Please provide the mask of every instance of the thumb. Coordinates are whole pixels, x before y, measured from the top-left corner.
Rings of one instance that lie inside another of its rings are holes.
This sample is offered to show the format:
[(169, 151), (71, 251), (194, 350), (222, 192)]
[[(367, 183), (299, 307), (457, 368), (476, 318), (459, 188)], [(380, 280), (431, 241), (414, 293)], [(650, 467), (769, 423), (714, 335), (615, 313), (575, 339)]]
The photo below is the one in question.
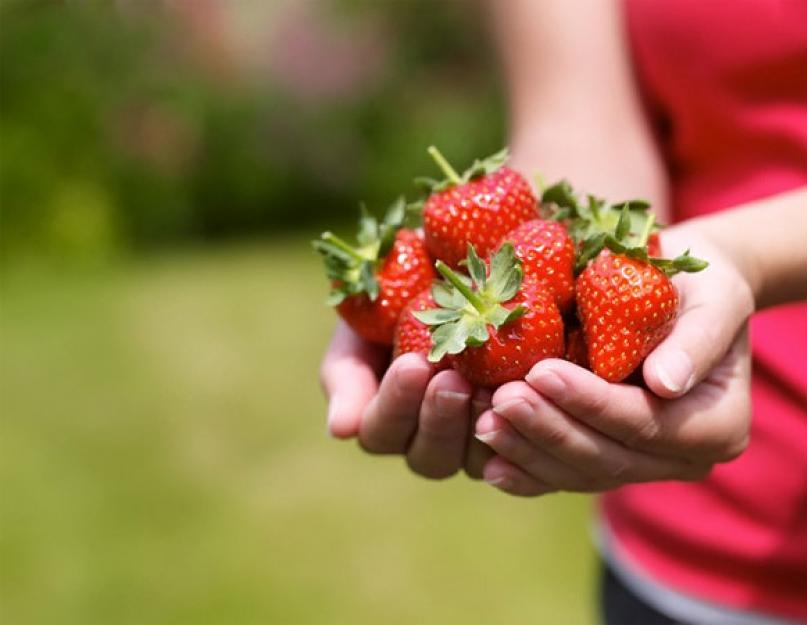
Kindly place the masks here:
[(647, 357), (643, 366), (644, 380), (652, 392), (663, 398), (675, 398), (683, 395), (708, 375), (727, 353), (740, 329), (754, 310), (753, 299), (749, 285), (731, 268), (719, 262), (714, 263), (701, 274), (685, 274), (676, 279), (681, 299), (681, 312), (670, 335)]

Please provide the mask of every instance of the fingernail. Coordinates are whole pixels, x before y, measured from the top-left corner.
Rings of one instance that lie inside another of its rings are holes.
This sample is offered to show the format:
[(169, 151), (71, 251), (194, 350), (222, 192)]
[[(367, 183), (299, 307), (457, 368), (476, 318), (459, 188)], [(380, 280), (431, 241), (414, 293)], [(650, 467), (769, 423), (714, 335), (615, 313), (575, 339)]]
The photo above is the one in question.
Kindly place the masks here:
[(401, 379), (406, 382), (414, 376), (421, 376), (426, 368), (419, 363), (407, 363), (399, 366), (397, 372)]
[(655, 368), (659, 381), (669, 392), (677, 394), (682, 394), (688, 391), (691, 387), (694, 380), (694, 370), (692, 362), (689, 356), (681, 349), (675, 347), (666, 350), (662, 357), (657, 360)]
[(485, 478), (484, 481), (488, 484), (497, 488), (502, 489), (506, 489), (510, 487), (511, 483), (509, 479), (505, 476), (500, 476), (496, 477), (490, 478)]
[(515, 399), (509, 400), (497, 405), (493, 405), (493, 412), (505, 418), (517, 418), (524, 419), (532, 417), (534, 413), (532, 406), (522, 399)]
[(495, 430), (487, 432), (474, 434), (475, 438), (483, 443), (488, 444), (493, 441), (499, 432), (498, 430)]
[(483, 435), (492, 432), (496, 429), (496, 420), (491, 412), (486, 412), (477, 420), (475, 428), (476, 433)]
[(445, 390), (437, 392), (435, 397), (437, 410), (440, 412), (447, 412), (454, 411), (456, 408), (465, 404), (469, 401), (470, 397), (469, 395), (465, 393)]
[(405, 360), (399, 361), (398, 368), (400, 372), (415, 371), (421, 371), (424, 367), (422, 362), (413, 358), (408, 358)]
[(534, 373), (530, 372), (527, 376), (527, 382), (537, 390), (552, 397), (558, 397), (564, 394), (566, 387), (565, 383), (558, 374), (551, 370), (539, 368)]

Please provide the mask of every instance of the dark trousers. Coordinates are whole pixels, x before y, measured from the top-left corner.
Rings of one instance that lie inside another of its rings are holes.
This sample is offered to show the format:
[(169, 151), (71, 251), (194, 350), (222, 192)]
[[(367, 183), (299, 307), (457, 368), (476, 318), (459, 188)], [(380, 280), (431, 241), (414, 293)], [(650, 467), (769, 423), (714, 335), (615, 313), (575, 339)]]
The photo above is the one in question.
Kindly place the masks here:
[(607, 565), (603, 565), (601, 570), (600, 593), (600, 612), (602, 620), (605, 625), (688, 625), (679, 621), (671, 619), (652, 608), (625, 586)]

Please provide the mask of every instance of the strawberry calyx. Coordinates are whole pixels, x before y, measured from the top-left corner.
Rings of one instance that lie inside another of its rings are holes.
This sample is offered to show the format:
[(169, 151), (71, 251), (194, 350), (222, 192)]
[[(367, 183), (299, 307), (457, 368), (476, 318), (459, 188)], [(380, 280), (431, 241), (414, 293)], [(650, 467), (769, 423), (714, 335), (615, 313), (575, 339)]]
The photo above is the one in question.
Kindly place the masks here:
[(650, 256), (648, 252), (647, 242), (655, 222), (655, 216), (651, 213), (644, 222), (638, 237), (632, 233), (632, 217), (634, 213), (630, 208), (629, 203), (622, 203), (619, 218), (612, 232), (597, 232), (583, 241), (576, 259), (575, 272), (579, 273), (587, 266), (588, 262), (596, 257), (602, 250), (606, 248), (615, 253), (648, 263), (659, 269), (669, 277), (681, 272), (687, 272), (692, 273), (701, 271), (708, 266), (708, 262), (690, 255), (689, 250), (672, 259), (659, 258)]
[(562, 180), (545, 189), (542, 194), (542, 206), (549, 209), (552, 213), (547, 218), (566, 223), (570, 235), (577, 247), (575, 274), (579, 273), (604, 249), (648, 263), (658, 268), (670, 277), (680, 272), (698, 272), (709, 266), (706, 261), (691, 256), (689, 250), (672, 259), (658, 258), (648, 254), (648, 241), (651, 235), (664, 227), (656, 221), (655, 215), (649, 211), (651, 205), (647, 200), (635, 199), (609, 204), (602, 199), (589, 194), (586, 203), (580, 202), (568, 181)]
[(442, 179), (436, 179), (428, 177), (419, 177), (415, 179), (415, 184), (429, 193), (439, 192), (463, 184), (487, 174), (491, 174), (503, 166), (509, 157), (509, 151), (506, 147), (498, 152), (483, 159), (476, 159), (470, 167), (460, 175), (450, 163), (435, 146), (429, 146), (427, 151), (446, 177)]
[(550, 211), (548, 219), (566, 222), (571, 238), (579, 245), (596, 235), (613, 233), (617, 227), (624, 208), (630, 212), (629, 230), (621, 237), (622, 242), (632, 247), (638, 247), (646, 245), (648, 237), (664, 227), (655, 220), (655, 215), (649, 211), (651, 204), (644, 199), (635, 199), (609, 204), (604, 199), (588, 194), (586, 203), (581, 203), (569, 183), (564, 179), (543, 190), (541, 205)]
[(327, 277), (332, 281), (332, 288), (327, 301), (329, 305), (336, 306), (350, 296), (365, 293), (373, 302), (379, 297), (380, 287), (376, 274), (379, 267), (392, 247), (397, 233), (404, 225), (407, 215), (407, 205), (402, 195), (394, 201), (381, 221), (368, 212), (364, 204), (360, 204), (360, 215), (358, 232), (356, 237), (358, 245), (351, 245), (329, 231), (324, 232), (319, 239), (312, 242), (314, 249), (322, 255), (326, 270)]
[(458, 354), (468, 346), (477, 347), (485, 343), (490, 337), (488, 325), (496, 329), (519, 318), (527, 311), (521, 304), (509, 309), (501, 305), (514, 298), (520, 289), (523, 276), (521, 266), (511, 243), (504, 243), (490, 259), (490, 271), (477, 254), (472, 244), (468, 245), (467, 265), (470, 277), (456, 273), (440, 260), (434, 265), (446, 280), (433, 285), (432, 296), (439, 307), (412, 313), (418, 320), (431, 327), (432, 346), (427, 358), (432, 362), (439, 362), (446, 354)]

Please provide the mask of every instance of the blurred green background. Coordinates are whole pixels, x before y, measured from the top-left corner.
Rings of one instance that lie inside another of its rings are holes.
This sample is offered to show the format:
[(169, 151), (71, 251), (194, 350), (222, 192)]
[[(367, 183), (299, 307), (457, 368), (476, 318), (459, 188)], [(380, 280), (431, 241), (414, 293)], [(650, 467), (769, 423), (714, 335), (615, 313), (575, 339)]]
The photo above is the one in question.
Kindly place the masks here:
[(571, 496), (516, 501), (461, 477), (437, 484), (410, 476), (399, 459), (370, 457), (327, 437), (316, 367), (335, 318), (322, 304), (327, 286), (307, 241), (324, 225), (348, 228), (360, 198), (379, 209), (402, 191), (412, 195), (411, 177), (433, 171), (423, 148), (436, 142), (460, 167), (504, 142), (504, 107), (496, 67), (479, 12), (472, 2), (280, 0), (268, 2), (56, 2), (7, 0), (0, 2), (0, 400), (3, 406), (0, 436), (0, 619), (7, 623), (537, 623), (592, 623), (593, 558), (588, 537), (589, 499)]

